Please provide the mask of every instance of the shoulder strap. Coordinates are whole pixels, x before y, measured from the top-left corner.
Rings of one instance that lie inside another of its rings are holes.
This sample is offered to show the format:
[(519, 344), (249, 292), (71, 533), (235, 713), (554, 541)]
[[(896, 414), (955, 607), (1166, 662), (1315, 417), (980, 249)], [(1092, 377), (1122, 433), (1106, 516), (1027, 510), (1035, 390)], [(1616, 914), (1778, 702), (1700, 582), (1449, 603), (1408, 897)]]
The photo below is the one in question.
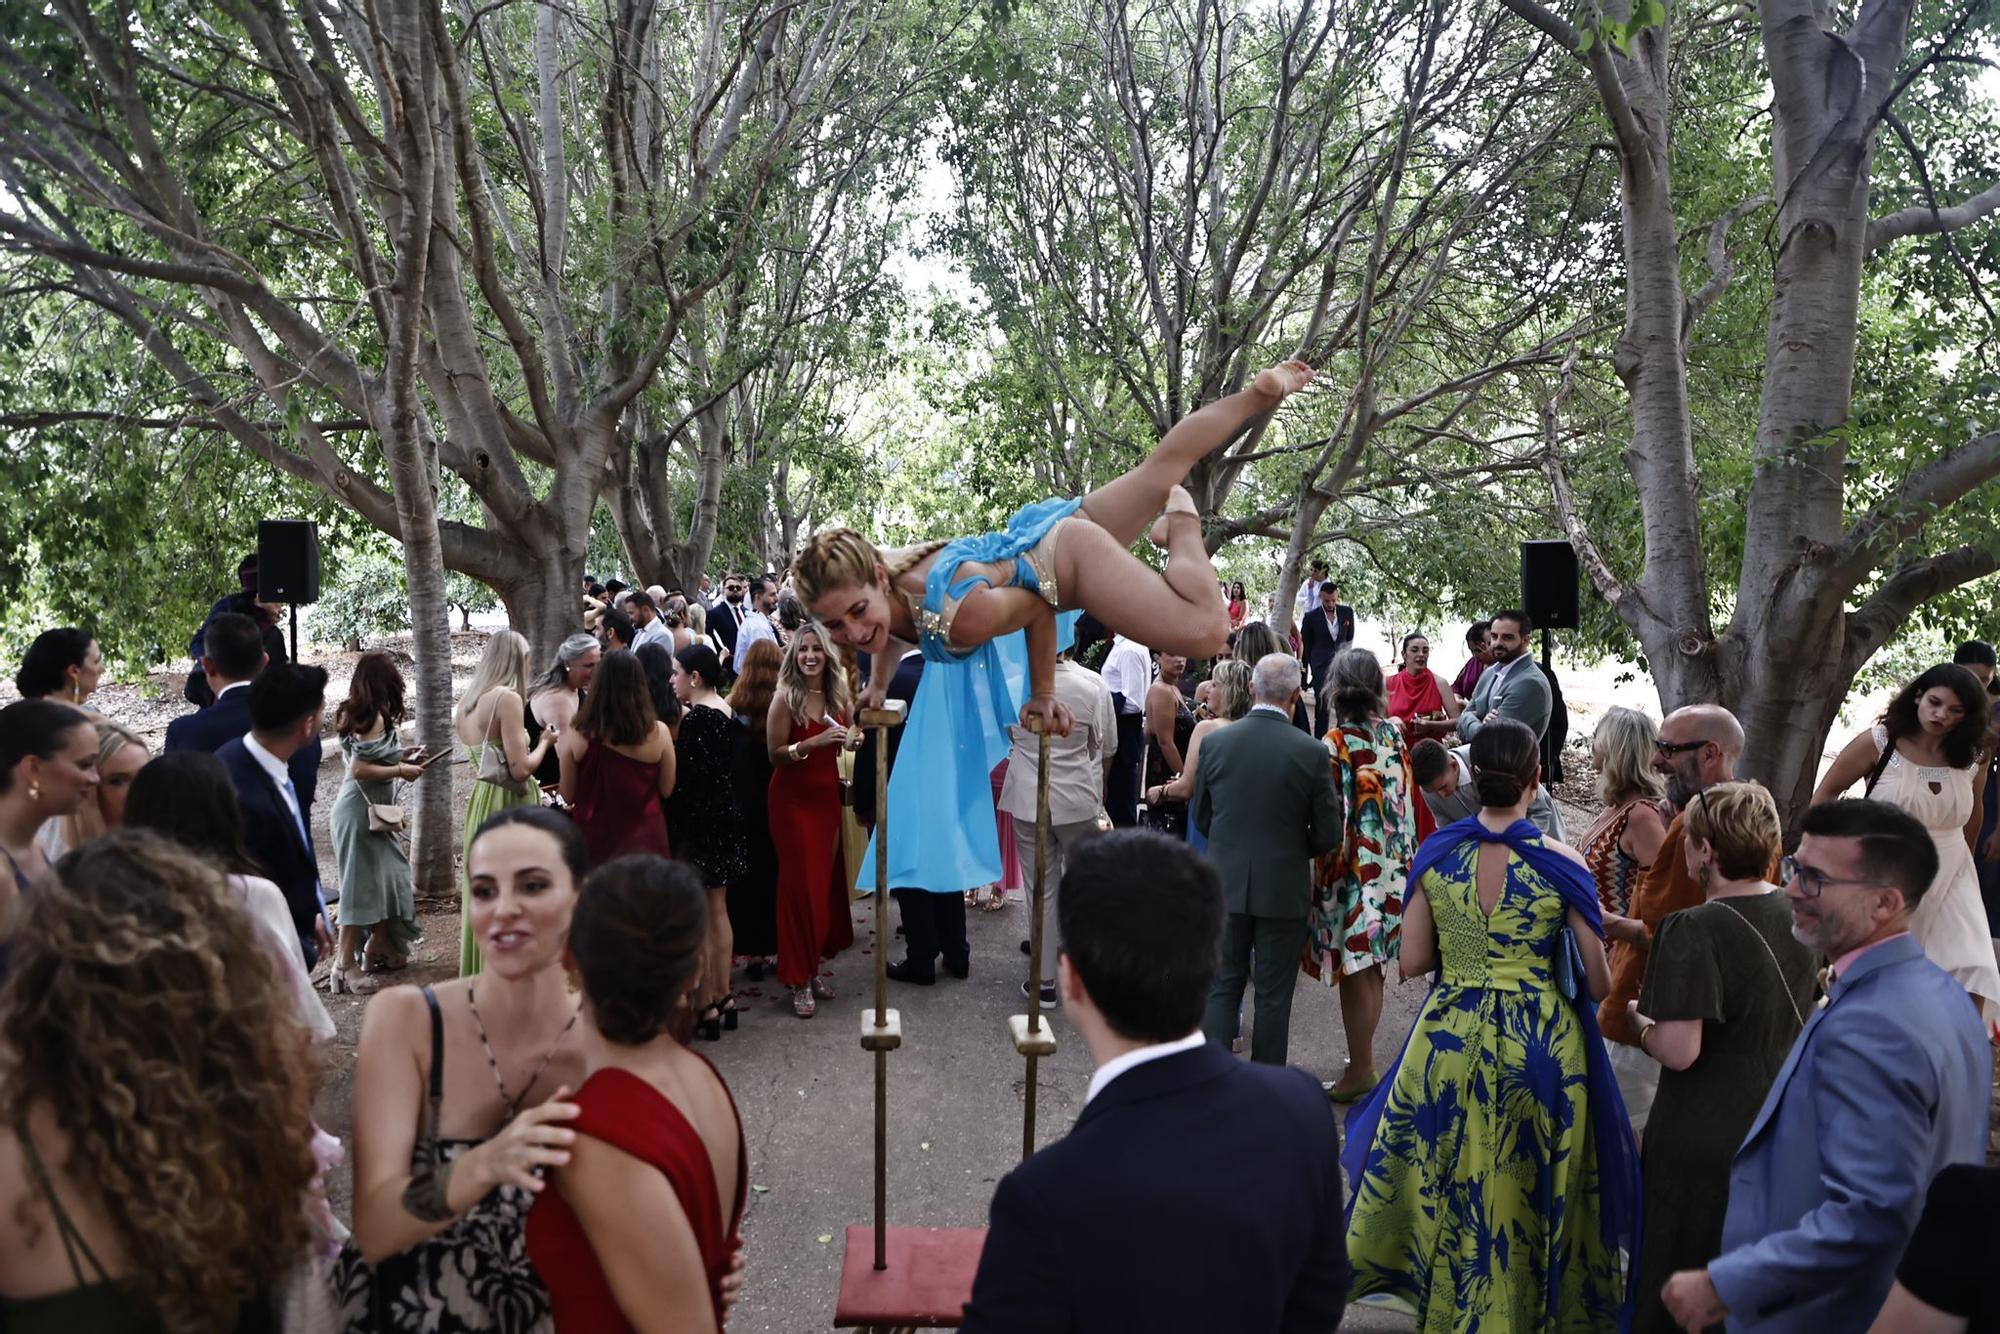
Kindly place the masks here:
[(1794, 1013), (1796, 1022), (1803, 1028), (1804, 1016), (1783, 972), (1783, 968), (1767, 938), (1746, 915), (1729, 903), (1727, 899), (1716, 900), (1730, 907), (1730, 915), (1748, 928), (1763, 947), (1777, 974), (1781, 989)]
[(1863, 798), (1870, 796), (1895, 754), (1895, 741), (1888, 737), (1885, 732), (1881, 738), (1880, 751), (1877, 761), (1868, 773), (1864, 786)]
[(428, 1086), (428, 1103), (430, 1118), (427, 1154), (436, 1159), (436, 1141), (440, 1136), (444, 1054), (442, 1013), (439, 1003), (431, 986), (426, 984), (419, 988), (429, 1010), (431, 1042), (431, 1064)]
[(86, 1277), (79, 1261), (79, 1253), (96, 1273), (98, 1282), (110, 1282), (110, 1277), (61, 1204), (24, 1121), (16, 1124), (15, 1132), (34, 1183), (47, 1201), (73, 1274), (80, 1286), (92, 1281)]

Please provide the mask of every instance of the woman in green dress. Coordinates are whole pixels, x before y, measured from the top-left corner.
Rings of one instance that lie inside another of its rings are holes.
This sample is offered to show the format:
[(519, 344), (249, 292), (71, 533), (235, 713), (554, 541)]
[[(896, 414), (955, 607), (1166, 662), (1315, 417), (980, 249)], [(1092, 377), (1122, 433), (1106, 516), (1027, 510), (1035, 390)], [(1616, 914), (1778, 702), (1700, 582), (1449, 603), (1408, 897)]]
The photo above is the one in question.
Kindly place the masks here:
[(534, 775), (560, 735), (560, 728), (550, 723), (531, 749), (526, 728), (529, 644), (521, 634), (507, 629), (491, 636), (473, 677), (454, 710), (456, 738), (467, 747), (476, 773), (468, 804), (461, 869), (461, 947), (459, 977), (481, 972), (481, 954), (471, 930), (468, 881), (464, 870), (474, 835), (494, 813), (509, 806), (540, 805), (540, 789)]
[(358, 659), (347, 697), (335, 712), (335, 728), (348, 769), (330, 814), (330, 830), (341, 886), (337, 958), (329, 973), (329, 991), (369, 994), (381, 986), (379, 979), (366, 974), (400, 970), (418, 936), (411, 868), (398, 830), (374, 827), (369, 808), (395, 805), (395, 781), (422, 778), (421, 752), (404, 750), (398, 730), (405, 716), (405, 684), (395, 661), (386, 653), (370, 652)]
[(1645, 1242), (1637, 1272), (1635, 1330), (1671, 1334), (1682, 1326), (1669, 1315), (1660, 1291), (1677, 1271), (1700, 1269), (1720, 1255), (1731, 1165), (1812, 1007), (1818, 958), (1792, 936), (1790, 906), (1782, 891), (1764, 878), (1781, 849), (1781, 824), (1772, 796), (1758, 783), (1732, 782), (1708, 787), (1685, 806), (1685, 856), (1690, 874), (1705, 888), (1706, 902), (1663, 919), (1648, 953), (1642, 993), (1631, 1005), (1641, 1050), (1661, 1063), (1659, 1087), (1644, 1142)]
[(1354, 1297), (1414, 1312), (1421, 1330), (1604, 1331), (1627, 1321), (1620, 1252), (1633, 1249), (1638, 1205), (1637, 1155), (1594, 1020), (1594, 1002), (1609, 986), (1594, 880), (1575, 851), (1545, 838), (1524, 816), (1540, 780), (1536, 737), (1518, 722), (1503, 719), (1480, 730), (1469, 756), (1484, 809), (1427, 839), (1412, 866), (1399, 955), (1403, 977), (1440, 972), (1395, 1070), (1351, 1116), (1343, 1161), (1355, 1185), (1346, 1232)]

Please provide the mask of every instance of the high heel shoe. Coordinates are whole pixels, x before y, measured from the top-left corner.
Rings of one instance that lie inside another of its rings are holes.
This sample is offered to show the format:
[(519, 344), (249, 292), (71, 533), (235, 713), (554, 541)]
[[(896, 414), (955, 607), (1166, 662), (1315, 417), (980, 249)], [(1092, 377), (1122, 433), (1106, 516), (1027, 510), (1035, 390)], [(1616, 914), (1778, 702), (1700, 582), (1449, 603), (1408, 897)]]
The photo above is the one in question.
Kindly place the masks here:
[(379, 991), (383, 985), (380, 979), (363, 973), (358, 979), (349, 978), (346, 970), (336, 965), (327, 973), (329, 995), (348, 994), (366, 996)]
[(739, 1025), (740, 1011), (734, 991), (726, 994), (720, 1004), (720, 1022), (723, 1030), (733, 1032), (738, 1031)]
[(703, 1040), (712, 1042), (719, 1041), (721, 1033), (721, 1023), (720, 1012), (716, 1006), (711, 1005), (704, 1010), (698, 1020), (695, 1033)]

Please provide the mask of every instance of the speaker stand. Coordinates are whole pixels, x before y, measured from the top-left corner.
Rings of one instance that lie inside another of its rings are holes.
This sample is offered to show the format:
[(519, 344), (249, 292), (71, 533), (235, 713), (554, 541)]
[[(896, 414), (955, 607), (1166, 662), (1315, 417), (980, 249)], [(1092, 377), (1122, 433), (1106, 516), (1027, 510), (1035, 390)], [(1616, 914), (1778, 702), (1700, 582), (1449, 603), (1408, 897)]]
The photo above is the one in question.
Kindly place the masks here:
[[(289, 603), (290, 617), (290, 651), (291, 661), (295, 664), (299, 662), (298, 632), (298, 620), (297, 603)], [(1544, 632), (1544, 657), (1546, 662), (1546, 632)]]
[[(1554, 771), (1554, 744), (1551, 739), (1553, 727), (1545, 728), (1541, 743), (1541, 753), (1542, 771), (1545, 778)], [(1551, 669), (1551, 632), (1546, 626), (1540, 630), (1541, 640), (1541, 664), (1545, 674)]]

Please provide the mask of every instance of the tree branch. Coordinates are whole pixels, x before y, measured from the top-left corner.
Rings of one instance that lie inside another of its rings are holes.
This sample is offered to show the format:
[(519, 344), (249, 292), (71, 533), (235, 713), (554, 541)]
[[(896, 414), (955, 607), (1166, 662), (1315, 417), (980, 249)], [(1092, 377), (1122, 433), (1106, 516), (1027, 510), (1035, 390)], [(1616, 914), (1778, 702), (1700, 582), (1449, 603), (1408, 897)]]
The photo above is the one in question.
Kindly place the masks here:
[(1929, 205), (1911, 206), (1871, 221), (1868, 226), (1867, 245), (1871, 254), (1907, 237), (1954, 232), (1982, 220), (2000, 210), (2000, 181), (1993, 186), (1954, 205), (1939, 207), (1933, 196)]
[(2000, 475), (2000, 429), (1969, 440), (1939, 458), (1913, 471), (1895, 492), (1870, 509), (1851, 526), (1827, 564), (1827, 575), (1845, 595), (1861, 583), (1883, 558), (1915, 537), (1944, 507), (1949, 506), (1979, 486)]
[(1969, 543), (1938, 554), (1905, 563), (1894, 571), (1856, 611), (1848, 613), (1842, 666), (1850, 675), (1903, 626), (1917, 606), (1943, 593), (2000, 570), (2000, 548)]

